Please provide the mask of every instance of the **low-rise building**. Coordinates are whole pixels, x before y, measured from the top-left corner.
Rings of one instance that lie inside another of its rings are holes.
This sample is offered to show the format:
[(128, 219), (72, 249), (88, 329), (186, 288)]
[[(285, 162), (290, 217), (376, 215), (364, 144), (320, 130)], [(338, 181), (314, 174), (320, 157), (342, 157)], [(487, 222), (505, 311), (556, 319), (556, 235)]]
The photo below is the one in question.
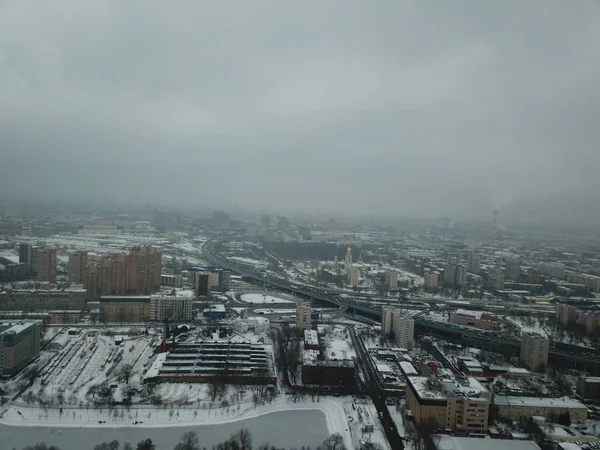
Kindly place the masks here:
[(480, 328), (499, 330), (500, 328), (500, 322), (496, 315), (480, 311), (475, 311), (459, 309), (450, 314), (450, 322), (462, 325), (472, 326)]
[(577, 389), (578, 394), (585, 399), (591, 399), (595, 400), (600, 399), (600, 377), (581, 377), (578, 384)]
[(316, 330), (304, 330), (304, 349), (311, 350), (319, 350), (319, 344), (318, 335)]
[(55, 310), (83, 310), (86, 304), (87, 292), (85, 289), (70, 289), (58, 290), (8, 290), (0, 292), (0, 310), (6, 311), (15, 310), (33, 312), (37, 312)]
[(202, 313), (204, 317), (215, 319), (221, 319), (226, 317), (226, 310), (224, 304), (212, 304), (204, 309)]
[(48, 318), (50, 324), (65, 324), (76, 323), (80, 322), (83, 318), (83, 311), (65, 310), (53, 310), (48, 312)]
[(198, 343), (179, 343), (172, 350), (158, 355), (153, 364), (144, 377), (144, 382), (175, 383), (208, 383), (218, 376), (220, 382), (236, 384), (275, 384), (277, 380), (272, 354), (268, 347), (260, 344), (221, 342), (202, 342)]
[(19, 372), (29, 364), (32, 360), (38, 356), (41, 346), (41, 340), (42, 322), (37, 320), (30, 320), (13, 323), (9, 322), (0, 323), (0, 376), (5, 375), (13, 375)]
[(177, 275), (161, 274), (161, 286), (180, 287), (184, 286), (183, 285), (183, 279), (182, 275)]
[(432, 419), (443, 429), (458, 430), (466, 432), (486, 433), (488, 425), (489, 399), (489, 391), (482, 386), (475, 378), (461, 377), (450, 378), (419, 377), (413, 376), (407, 378), (406, 408), (413, 414), (416, 424)]
[(436, 450), (478, 450), (482, 449), (489, 450), (540, 450), (540, 447), (534, 441), (528, 440), (498, 439), (492, 439), (480, 437), (462, 437), (446, 435), (434, 435), (432, 440), (435, 446)]
[(356, 372), (355, 361), (351, 359), (329, 359), (326, 355), (321, 353), (319, 342), (319, 338), (316, 330), (305, 330), (304, 335), (304, 344), (301, 349), (302, 353), (302, 383), (305, 385), (325, 385), (348, 386), (354, 386)]
[(245, 333), (252, 330), (257, 334), (261, 334), (268, 331), (270, 327), (270, 323), (269, 319), (262, 317), (255, 317), (251, 318), (240, 318), (236, 319), (233, 323), (233, 328), (236, 332), (241, 333)]
[(150, 315), (150, 296), (100, 296), (100, 313), (99, 320), (103, 323), (133, 323), (148, 322)]
[(568, 412), (572, 422), (582, 423), (586, 421), (588, 416), (588, 409), (585, 405), (578, 401), (567, 397), (555, 398), (521, 397), (496, 395), (494, 399), (494, 404), (497, 408), (499, 417), (509, 420), (516, 421), (523, 417), (541, 416), (547, 419), (552, 416), (557, 417), (557, 416)]

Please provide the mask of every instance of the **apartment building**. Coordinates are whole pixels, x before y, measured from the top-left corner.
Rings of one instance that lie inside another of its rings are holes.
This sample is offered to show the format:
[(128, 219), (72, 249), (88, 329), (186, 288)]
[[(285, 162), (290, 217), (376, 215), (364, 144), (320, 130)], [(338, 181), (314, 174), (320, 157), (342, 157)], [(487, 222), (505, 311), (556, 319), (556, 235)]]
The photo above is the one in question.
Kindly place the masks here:
[(42, 322), (38, 320), (30, 320), (13, 323), (7, 322), (0, 323), (0, 376), (5, 375), (13, 375), (19, 372), (29, 364), (32, 360), (38, 356), (41, 346), (41, 338)]
[(414, 320), (410, 318), (397, 317), (394, 324), (394, 335), (396, 346), (407, 349), (412, 349), (414, 342)]
[(68, 281), (69, 285), (74, 284), (84, 284), (85, 271), (88, 261), (88, 251), (77, 251), (79, 252), (70, 253), (68, 263)]
[(531, 332), (529, 333), (523, 333), (521, 339), (520, 360), (529, 370), (536, 371), (543, 367), (547, 367), (549, 350), (549, 339), (541, 334)]
[(438, 287), (439, 281), (439, 274), (431, 272), (425, 272), (424, 275), (424, 287), (427, 289), (435, 289)]
[(150, 297), (150, 309), (149, 316), (150, 320), (161, 322), (168, 318), (169, 321), (182, 322), (188, 322), (192, 320), (192, 297), (162, 296), (154, 295)]
[(297, 317), (297, 321), (296, 326), (297, 326), (297, 330), (301, 331), (311, 329), (312, 325), (312, 308), (309, 306), (298, 306), (296, 312)]
[(396, 290), (398, 287), (398, 272), (389, 270), (388, 269), (385, 273), (385, 283), (387, 287), (391, 290)]
[(211, 294), (211, 272), (195, 272), (195, 280), (194, 285), (195, 295), (198, 297), (209, 297)]
[(389, 307), (384, 306), (382, 310), (381, 327), (382, 336), (386, 338), (393, 338), (397, 346), (401, 348), (412, 348), (414, 344), (414, 320), (403, 316), (399, 310)]
[(556, 317), (559, 322), (564, 325), (571, 323), (575, 323), (577, 318), (577, 306), (561, 303), (556, 303)]
[(159, 249), (148, 246), (133, 247), (129, 254), (119, 253), (103, 255), (97, 264), (88, 263), (84, 271), (84, 285), (88, 292), (88, 299), (95, 300), (107, 295), (148, 295), (160, 290), (162, 255)]
[(381, 332), (383, 337), (388, 337), (392, 334), (393, 330), (394, 314), (397, 309), (390, 307), (384, 306), (382, 307), (381, 328)]
[(56, 283), (57, 249), (38, 249), (36, 259), (36, 272), (37, 280), (43, 282)]
[(100, 296), (100, 311), (99, 320), (103, 323), (140, 323), (147, 322), (150, 317), (150, 296)]
[(87, 293), (85, 289), (77, 289), (56, 290), (8, 290), (0, 292), (0, 311), (13, 311), (36, 312), (55, 310), (74, 310), (79, 311), (85, 308)]
[(347, 273), (348, 281), (347, 279), (348, 284), (350, 287), (354, 287), (358, 286), (359, 278), (359, 270), (355, 268), (350, 268)]
[(488, 424), (489, 401), (490, 397), (489, 392), (474, 378), (463, 377), (447, 378), (433, 378), (412, 376), (407, 378), (406, 408), (413, 413), (415, 422), (419, 423), (432, 419), (436, 421), (441, 428), (476, 433), (486, 433)]

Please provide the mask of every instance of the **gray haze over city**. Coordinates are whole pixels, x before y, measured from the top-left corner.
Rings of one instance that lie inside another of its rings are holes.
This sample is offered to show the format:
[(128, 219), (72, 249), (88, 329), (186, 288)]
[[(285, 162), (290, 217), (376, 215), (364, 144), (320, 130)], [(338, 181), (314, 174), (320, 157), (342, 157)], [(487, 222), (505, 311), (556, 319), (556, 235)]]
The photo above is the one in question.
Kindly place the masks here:
[(568, 217), (597, 219), (600, 93), (600, 5), (593, 1), (502, 1), (490, 2), (386, 1), (278, 2), (33, 1), (7, 0), (0, 7), (0, 200), (105, 201), (124, 204), (239, 206), (258, 209), (290, 209), (309, 212), (336, 211), (411, 217), (448, 216), (491, 220), (493, 210), (521, 202), (515, 214), (524, 219), (532, 209), (530, 199), (540, 197), (539, 219), (569, 220), (546, 212), (569, 205)]

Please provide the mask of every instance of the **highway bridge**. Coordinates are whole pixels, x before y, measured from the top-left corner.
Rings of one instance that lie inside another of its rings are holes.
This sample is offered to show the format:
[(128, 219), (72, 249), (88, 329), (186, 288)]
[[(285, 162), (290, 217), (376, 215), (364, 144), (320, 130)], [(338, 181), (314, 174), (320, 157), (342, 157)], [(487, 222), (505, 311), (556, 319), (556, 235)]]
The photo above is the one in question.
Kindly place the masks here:
[[(381, 308), (373, 308), (362, 302), (349, 301), (332, 294), (330, 290), (314, 287), (297, 285), (281, 279), (268, 278), (260, 272), (230, 260), (216, 253), (212, 248), (213, 242), (208, 240), (202, 247), (203, 257), (213, 264), (226, 268), (247, 278), (254, 284), (267, 288), (275, 288), (310, 301), (340, 308), (341, 311), (379, 321), (382, 313)], [(520, 339), (497, 332), (486, 331), (430, 320), (420, 317), (415, 317), (415, 328), (423, 334), (432, 335), (463, 345), (484, 349), (504, 354), (508, 356), (518, 356), (520, 352)], [(570, 368), (587, 371), (595, 375), (600, 375), (600, 352), (596, 349), (560, 343), (553, 343), (549, 353), (549, 365)], [(399, 302), (400, 307), (404, 306)]]

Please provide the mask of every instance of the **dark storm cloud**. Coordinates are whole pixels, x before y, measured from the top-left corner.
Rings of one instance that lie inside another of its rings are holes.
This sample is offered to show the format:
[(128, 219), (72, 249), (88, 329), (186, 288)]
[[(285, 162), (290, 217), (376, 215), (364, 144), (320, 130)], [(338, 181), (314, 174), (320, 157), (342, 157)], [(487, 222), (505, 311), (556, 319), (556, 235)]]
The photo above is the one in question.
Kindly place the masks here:
[(6, 0), (0, 10), (0, 191), (13, 197), (111, 200), (152, 204), (243, 205), (252, 208), (353, 211), (426, 216), (448, 214), (472, 217), (489, 216), (491, 208), (522, 194), (591, 191), (598, 188), (600, 93), (600, 7), (593, 1), (400, 2), (396, 1), (265, 2), (44, 1)]

